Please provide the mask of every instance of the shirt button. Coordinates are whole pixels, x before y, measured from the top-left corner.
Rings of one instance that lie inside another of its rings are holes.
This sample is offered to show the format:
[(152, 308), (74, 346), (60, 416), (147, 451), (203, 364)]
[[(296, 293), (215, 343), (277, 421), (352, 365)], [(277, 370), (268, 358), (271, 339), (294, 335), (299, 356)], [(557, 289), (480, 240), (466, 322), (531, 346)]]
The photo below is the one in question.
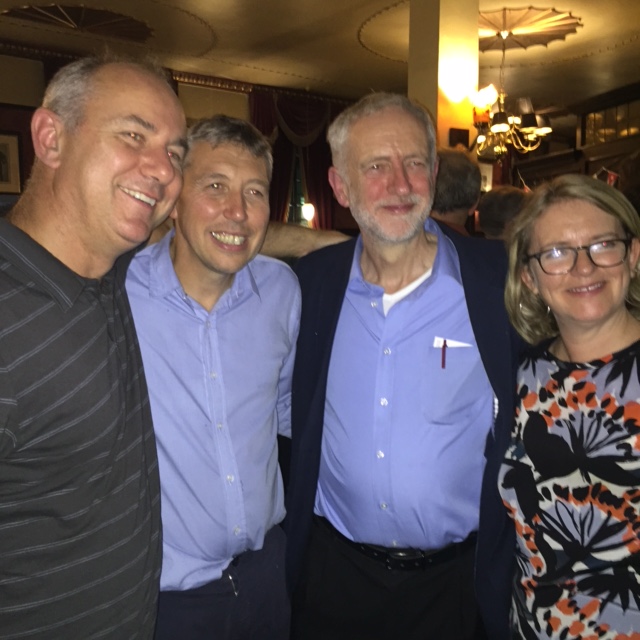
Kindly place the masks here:
[(222, 430), (223, 428), (223, 424), (220, 422), (219, 421), (216, 425), (217, 429)]
[(371, 306), (372, 308), (376, 308), (378, 306), (378, 302), (376, 301), (371, 301)]
[(388, 348), (385, 348), (383, 352), (385, 356), (386, 355), (390, 355), (391, 353), (391, 349), (387, 347)]
[(225, 477), (230, 484), (234, 482), (234, 476), (231, 474), (230, 474)]
[(388, 507), (387, 503), (383, 502), (381, 504), (380, 502), (380, 507), (382, 510), (386, 510)]
[(209, 374), (211, 379), (216, 379), (217, 377), (217, 376), (216, 372), (212, 372), (214, 371), (210, 372), (210, 374)]
[(233, 530), (234, 535), (237, 536), (241, 533), (241, 528), (238, 526), (236, 526)]
[(376, 455), (378, 459), (381, 459), (385, 457), (385, 455), (383, 451), (379, 450), (380, 451), (377, 451)]
[(381, 398), (380, 401), (380, 405), (383, 406), (387, 406), (388, 404), (388, 400), (385, 398)]
[(391, 545), (393, 547), (397, 547), (398, 545), (398, 544), (397, 540), (392, 540)]

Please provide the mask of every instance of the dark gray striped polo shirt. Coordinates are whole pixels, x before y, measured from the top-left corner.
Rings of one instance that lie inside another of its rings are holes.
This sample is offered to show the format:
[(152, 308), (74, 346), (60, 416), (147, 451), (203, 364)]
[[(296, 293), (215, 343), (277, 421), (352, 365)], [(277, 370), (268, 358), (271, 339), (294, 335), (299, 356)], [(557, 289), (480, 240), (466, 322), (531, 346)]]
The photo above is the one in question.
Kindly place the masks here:
[(101, 281), (80, 278), (22, 232), (0, 218), (0, 638), (87, 640), (91, 638), (152, 638), (161, 554), (157, 460), (147, 390), (124, 282), (129, 256), (123, 257)]

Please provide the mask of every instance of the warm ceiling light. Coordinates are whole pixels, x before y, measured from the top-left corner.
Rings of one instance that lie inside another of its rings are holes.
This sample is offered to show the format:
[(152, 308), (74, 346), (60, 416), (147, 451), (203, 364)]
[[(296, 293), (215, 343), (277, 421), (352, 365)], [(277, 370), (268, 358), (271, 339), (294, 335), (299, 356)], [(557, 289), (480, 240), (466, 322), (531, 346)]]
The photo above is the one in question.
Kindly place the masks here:
[(521, 121), (519, 126), (519, 130), (524, 133), (535, 133), (538, 127), (536, 116), (534, 113), (524, 113), (521, 118)]
[(537, 136), (544, 136), (552, 132), (552, 129), (550, 125), (549, 118), (546, 116), (536, 114), (537, 127), (535, 131)]
[(473, 96), (472, 101), (473, 106), (479, 109), (488, 109), (498, 100), (498, 92), (494, 85), (491, 84), (481, 89)]
[(508, 113), (505, 107), (504, 75), (506, 50), (512, 48), (525, 48), (537, 44), (545, 44), (556, 39), (564, 39), (569, 33), (575, 33), (578, 26), (582, 26), (579, 19), (566, 12), (559, 12), (553, 9), (538, 9), (530, 7), (522, 9), (502, 9), (498, 11), (480, 13), (480, 50), (500, 49), (502, 53), (499, 90), (493, 108), (483, 101), (482, 96), (486, 97), (489, 87), (479, 91), (474, 100), (474, 125), (478, 132), (475, 144), (479, 156), (500, 157), (511, 147), (523, 154), (539, 148), (542, 137), (552, 132), (548, 119), (539, 117), (535, 112), (529, 98), (517, 99), (516, 113)]
[(493, 117), (491, 122), (490, 129), (491, 133), (507, 133), (510, 129), (509, 119), (507, 113), (503, 111), (498, 111)]

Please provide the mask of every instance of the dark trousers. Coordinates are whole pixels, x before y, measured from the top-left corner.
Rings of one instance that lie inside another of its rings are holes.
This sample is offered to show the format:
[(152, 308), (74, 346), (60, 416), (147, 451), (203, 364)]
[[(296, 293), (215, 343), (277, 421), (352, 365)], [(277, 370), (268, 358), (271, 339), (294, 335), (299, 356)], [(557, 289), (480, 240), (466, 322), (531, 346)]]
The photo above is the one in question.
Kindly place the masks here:
[(155, 640), (289, 640), (290, 607), (286, 590), (284, 568), (285, 534), (279, 526), (275, 526), (267, 533), (262, 550), (245, 552), (232, 562), (220, 579), (194, 589), (183, 591), (162, 591), (159, 596), (158, 613), (155, 636)]
[(470, 640), (484, 637), (480, 631), (473, 586), (474, 548), (470, 547), (458, 556), (439, 564), (422, 569), (408, 570), (390, 570), (382, 562), (366, 556), (343, 541), (318, 520), (314, 518), (306, 569), (293, 598), (292, 640)]

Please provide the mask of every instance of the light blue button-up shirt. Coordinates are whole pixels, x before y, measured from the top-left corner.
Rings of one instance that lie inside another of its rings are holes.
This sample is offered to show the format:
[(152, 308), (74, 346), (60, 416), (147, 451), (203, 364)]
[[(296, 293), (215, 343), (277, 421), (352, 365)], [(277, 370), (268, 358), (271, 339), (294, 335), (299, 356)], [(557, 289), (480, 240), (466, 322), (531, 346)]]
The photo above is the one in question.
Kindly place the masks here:
[(383, 315), (383, 289), (364, 281), (360, 267), (361, 238), (357, 244), (348, 285), (337, 328), (331, 356), (326, 396), (321, 463), (315, 512), (327, 518), (341, 533), (356, 541), (385, 546), (437, 549), (466, 538), (478, 525), (481, 481), (485, 462), (484, 456), (485, 440), (493, 422), (493, 392), (482, 363), (469, 319), (455, 247), (429, 219), (425, 229), (438, 236), (438, 249), (431, 276)]
[(169, 244), (173, 233), (136, 255), (128, 271), (127, 286), (143, 357), (158, 448), (162, 501), (163, 547), (161, 590), (188, 590), (219, 578), (233, 557), (249, 549), (261, 549), (265, 533), (284, 518), (283, 486), (277, 459), (277, 434), (290, 435), (291, 378), (300, 318), (300, 291), (294, 274), (283, 262), (259, 256), (236, 274), (234, 281), (210, 313), (185, 294), (169, 257)]

